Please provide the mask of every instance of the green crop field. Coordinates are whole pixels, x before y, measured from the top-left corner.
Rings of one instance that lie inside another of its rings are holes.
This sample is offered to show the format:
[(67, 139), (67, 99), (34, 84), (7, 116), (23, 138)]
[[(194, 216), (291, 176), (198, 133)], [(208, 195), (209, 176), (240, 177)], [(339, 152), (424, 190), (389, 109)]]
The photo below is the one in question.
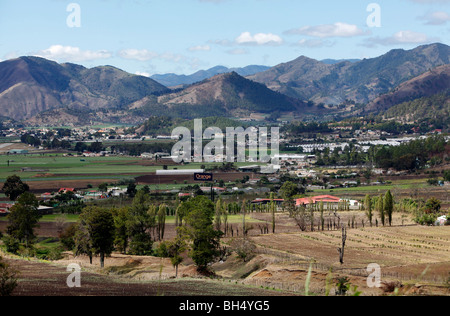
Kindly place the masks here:
[[(46, 156), (36, 155), (28, 155), (12, 156), (0, 155), (0, 180), (4, 180), (11, 175), (20, 173), (23, 178), (32, 178), (39, 174), (51, 174), (56, 176), (61, 175), (102, 175), (106, 174), (110, 175), (139, 174), (147, 174), (163, 168), (160, 166), (147, 166), (141, 165), (142, 159), (138, 157), (123, 157), (119, 156), (105, 157), (65, 157), (61, 155), (50, 155)], [(178, 169), (199, 169), (203, 165), (208, 167), (221, 166), (221, 163), (191, 163), (191, 164), (175, 166)], [(236, 163), (237, 167), (248, 165), (251, 163)], [(30, 172), (22, 172), (21, 168), (31, 168)], [(174, 169), (170, 165), (168, 169)]]

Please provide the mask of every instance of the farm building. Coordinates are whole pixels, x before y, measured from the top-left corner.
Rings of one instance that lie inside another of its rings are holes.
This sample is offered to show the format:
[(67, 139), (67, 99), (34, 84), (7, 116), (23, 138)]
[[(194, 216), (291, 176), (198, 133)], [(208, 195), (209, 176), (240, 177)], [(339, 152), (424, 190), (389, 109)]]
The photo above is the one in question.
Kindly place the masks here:
[(193, 175), (196, 173), (203, 173), (204, 171), (204, 169), (183, 169), (179, 170), (157, 170), (155, 175), (164, 176), (183, 175)]
[[(2, 217), (6, 216), (10, 213), (10, 209), (15, 205), (13, 204), (3, 203), (1, 204), (0, 205), (0, 217)], [(54, 209), (53, 207), (39, 206), (37, 210), (41, 215), (45, 215), (52, 214)]]
[(47, 193), (43, 193), (40, 197), (43, 199), (50, 199), (54, 197), (54, 194), (53, 194), (49, 192), (45, 192)]
[(74, 188), (60, 188), (60, 191), (59, 189), (58, 193), (63, 194), (70, 192), (75, 193), (76, 191), (76, 189)]
[(261, 166), (257, 165), (250, 165), (252, 166), (248, 166), (238, 167), (239, 171), (244, 172), (256, 172), (261, 169)]
[(305, 155), (287, 154), (280, 154), (273, 157), (276, 159), (278, 159), (283, 162), (287, 161), (296, 162), (303, 162), (307, 160), (309, 156)]
[(446, 225), (448, 221), (448, 217), (444, 215), (445, 216), (442, 216), (438, 218), (437, 219), (435, 223), (435, 226), (442, 226)]
[[(225, 192), (227, 190), (224, 188), (218, 187), (214, 187), (212, 188), (215, 193), (220, 194)], [(200, 187), (201, 190), (205, 193), (211, 193), (211, 187)]]
[(178, 197), (182, 198), (185, 197), (193, 197), (193, 194), (191, 193), (178, 193)]
[(39, 206), (38, 209), (39, 214), (42, 215), (46, 215), (53, 214), (53, 212), (54, 208), (52, 207), (43, 206)]
[(358, 209), (360, 205), (358, 201), (354, 200), (349, 200), (341, 199), (341, 198), (329, 195), (323, 195), (321, 196), (317, 196), (298, 199), (296, 201), (296, 206), (301, 206), (301, 205), (305, 206), (310, 205), (316, 205), (322, 202), (325, 208), (329, 207), (333, 209), (343, 205), (347, 205), (352, 209)]
[(104, 199), (107, 197), (102, 194), (102, 193), (95, 191), (88, 191), (83, 197), (84, 200), (97, 200)]
[(118, 187), (115, 187), (110, 189), (108, 194), (113, 197), (120, 197), (121, 195), (125, 195), (127, 193), (127, 189), (123, 189)]
[(0, 217), (3, 217), (8, 215), (10, 208), (15, 204), (1, 203), (0, 206)]
[(152, 159), (156, 156), (154, 154), (150, 153), (142, 153), (141, 156), (141, 158), (146, 159)]

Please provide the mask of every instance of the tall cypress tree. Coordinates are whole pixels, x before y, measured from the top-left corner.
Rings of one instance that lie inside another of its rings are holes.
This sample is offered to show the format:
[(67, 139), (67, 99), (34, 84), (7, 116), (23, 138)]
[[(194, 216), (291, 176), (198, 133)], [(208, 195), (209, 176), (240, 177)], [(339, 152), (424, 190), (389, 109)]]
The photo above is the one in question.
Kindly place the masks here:
[(388, 190), (385, 195), (384, 200), (384, 206), (385, 212), (388, 217), (388, 221), (390, 226), (392, 225), (392, 217), (394, 208), (394, 204), (393, 197), (390, 191), (391, 190)]

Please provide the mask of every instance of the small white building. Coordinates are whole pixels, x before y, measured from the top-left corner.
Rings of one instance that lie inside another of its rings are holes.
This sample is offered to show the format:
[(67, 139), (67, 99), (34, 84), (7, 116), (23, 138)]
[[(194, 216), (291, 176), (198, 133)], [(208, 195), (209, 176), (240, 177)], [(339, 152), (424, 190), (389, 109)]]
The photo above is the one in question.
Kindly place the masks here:
[(442, 226), (446, 225), (448, 221), (448, 217), (444, 215), (445, 216), (442, 216), (438, 218), (437, 219), (435, 223), (435, 226)]

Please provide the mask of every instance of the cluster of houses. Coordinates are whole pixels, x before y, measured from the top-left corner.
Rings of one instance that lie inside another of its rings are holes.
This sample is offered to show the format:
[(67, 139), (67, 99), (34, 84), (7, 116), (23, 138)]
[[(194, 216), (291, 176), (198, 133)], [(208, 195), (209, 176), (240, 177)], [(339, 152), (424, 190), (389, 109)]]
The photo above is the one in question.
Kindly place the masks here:
[(102, 192), (95, 190), (90, 190), (81, 192), (74, 188), (62, 188), (57, 192), (50, 193), (50, 192), (43, 193), (40, 198), (44, 200), (49, 200), (55, 198), (59, 194), (73, 194), (73, 196), (79, 199), (87, 201), (104, 199), (112, 197), (120, 197), (121, 195), (125, 195), (127, 190), (119, 187), (113, 187), (106, 192)]

